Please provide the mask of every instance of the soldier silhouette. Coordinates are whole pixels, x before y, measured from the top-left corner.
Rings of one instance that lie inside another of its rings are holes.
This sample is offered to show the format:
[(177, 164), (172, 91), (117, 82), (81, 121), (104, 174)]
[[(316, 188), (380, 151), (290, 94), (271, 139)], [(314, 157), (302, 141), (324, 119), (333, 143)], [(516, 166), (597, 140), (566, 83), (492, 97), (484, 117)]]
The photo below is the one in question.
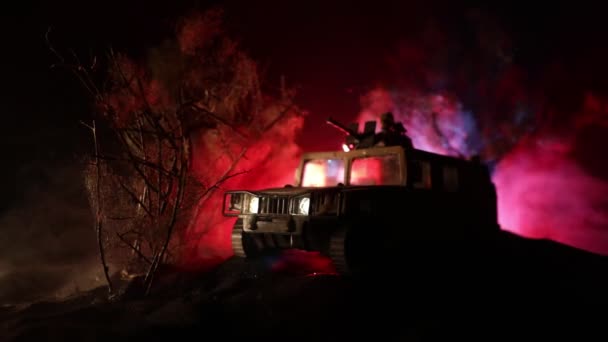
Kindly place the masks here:
[(393, 146), (397, 145), (406, 147), (407, 148), (413, 148), (413, 144), (409, 136), (406, 135), (407, 130), (406, 130), (401, 122), (395, 122), (392, 112), (386, 112), (381, 115), (381, 131), (377, 133), (375, 138), (376, 142), (376, 145), (383, 146)]

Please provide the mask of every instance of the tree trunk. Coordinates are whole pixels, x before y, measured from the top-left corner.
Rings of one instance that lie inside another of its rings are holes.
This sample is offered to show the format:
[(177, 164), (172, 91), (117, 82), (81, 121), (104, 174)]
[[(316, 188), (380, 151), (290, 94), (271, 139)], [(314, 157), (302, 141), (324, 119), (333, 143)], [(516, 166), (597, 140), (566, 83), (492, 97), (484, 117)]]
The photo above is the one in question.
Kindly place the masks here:
[(167, 233), (165, 240), (161, 249), (156, 256), (155, 260), (154, 260), (146, 277), (145, 286), (145, 295), (149, 294), (153, 281), (155, 275), (158, 269), (158, 266), (163, 260), (172, 236), (180, 206), (186, 184), (185, 183), (188, 170), (184, 163), (182, 163), (176, 197), (170, 221), (167, 227)]
[(96, 133), (96, 125), (94, 120), (89, 128), (93, 131), (92, 132), (94, 142), (96, 175), (96, 186), (95, 193), (97, 205), (96, 204), (95, 223), (95, 227), (98, 245), (100, 259), (108, 286), (109, 294), (113, 293), (113, 286), (109, 274), (103, 242), (103, 225), (102, 212), (101, 187), (101, 173), (99, 161), (99, 152)]

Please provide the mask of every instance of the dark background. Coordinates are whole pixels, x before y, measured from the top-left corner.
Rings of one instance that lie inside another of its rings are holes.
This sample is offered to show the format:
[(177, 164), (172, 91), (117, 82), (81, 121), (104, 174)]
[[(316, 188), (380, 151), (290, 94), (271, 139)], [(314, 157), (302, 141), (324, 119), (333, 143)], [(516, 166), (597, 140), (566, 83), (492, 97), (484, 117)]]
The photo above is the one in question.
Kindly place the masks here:
[[(86, 197), (80, 182), (79, 156), (91, 149), (90, 136), (77, 121), (91, 117), (88, 100), (77, 81), (67, 72), (51, 69), (50, 65), (56, 61), (46, 46), (44, 38), (49, 27), (56, 46), (71, 47), (79, 54), (96, 54), (109, 46), (140, 56), (164, 39), (172, 37), (175, 19), (189, 11), (219, 2), (185, 1), (173, 5), (144, 1), (117, 1), (91, 2), (61, 1), (42, 3), (26, 1), (4, 6), (0, 23), (1, 104), (2, 118), (0, 129), (2, 165), (0, 178), (0, 302), (9, 298), (23, 298), (63, 287), (84, 287), (97, 281), (95, 271), (83, 272), (85, 265), (95, 265), (94, 240)], [(300, 87), (299, 103), (311, 112), (299, 141), (306, 151), (337, 146), (341, 138), (323, 122), (328, 115), (347, 121), (354, 119), (360, 108), (359, 97), (379, 83), (392, 76), (385, 60), (401, 39), (417, 35), (430, 21), (440, 25), (452, 41), (465, 47), (478, 37), (483, 25), (473, 25), (466, 18), (469, 13), (478, 11), (505, 31), (513, 45), (513, 58), (532, 81), (546, 73), (546, 66), (557, 61), (568, 71), (551, 94), (551, 101), (563, 108), (578, 108), (582, 92), (592, 90), (603, 95), (608, 88), (608, 75), (605, 15), (602, 8), (581, 2), (560, 5), (523, 2), (462, 3), (427, 1), (321, 2), (227, 1), (222, 2), (230, 29), (252, 56), (269, 68), (268, 78), (272, 79), (284, 74), (289, 82)], [(601, 142), (590, 140), (579, 157), (604, 160)], [(605, 162), (595, 163), (599, 175), (606, 176)], [(77, 274), (87, 276), (66, 286), (66, 280)]]

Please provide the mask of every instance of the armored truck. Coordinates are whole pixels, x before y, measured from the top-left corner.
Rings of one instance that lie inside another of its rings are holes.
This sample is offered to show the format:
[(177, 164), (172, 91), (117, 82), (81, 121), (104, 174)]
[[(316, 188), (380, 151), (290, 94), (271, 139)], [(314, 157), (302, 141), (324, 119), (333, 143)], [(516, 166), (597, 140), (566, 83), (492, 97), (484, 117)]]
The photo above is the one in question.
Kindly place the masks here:
[(295, 184), (282, 187), (259, 190), (233, 190), (225, 192), (223, 211), (224, 216), (238, 217), (232, 230), (232, 242), (234, 254), (239, 257), (256, 258), (265, 254), (293, 248), (319, 252), (330, 257), (339, 273), (362, 272), (384, 258), (394, 257), (410, 246), (429, 250), (468, 239), (474, 239), (497, 229), (496, 193), (487, 168), (477, 159), (467, 159), (441, 155), (414, 148), (408, 139), (391, 139), (406, 142), (393, 145), (377, 141), (374, 122), (367, 122), (363, 134), (354, 129), (357, 124), (347, 127), (329, 118), (328, 122), (346, 133), (344, 150), (304, 153), (296, 173)]

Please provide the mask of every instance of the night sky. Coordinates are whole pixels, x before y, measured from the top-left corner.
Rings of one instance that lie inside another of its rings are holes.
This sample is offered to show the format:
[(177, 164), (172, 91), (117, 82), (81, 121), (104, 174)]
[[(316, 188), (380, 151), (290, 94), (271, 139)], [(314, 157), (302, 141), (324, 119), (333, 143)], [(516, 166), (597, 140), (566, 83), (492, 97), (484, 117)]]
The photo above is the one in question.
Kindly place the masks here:
[[(342, 138), (323, 121), (330, 115), (345, 121), (354, 120), (361, 109), (360, 97), (378, 85), (394, 82), (403, 85), (390, 60), (404, 41), (423, 43), (429, 28), (437, 28), (455, 53), (438, 62), (443, 76), (439, 86), (455, 94), (472, 110), (483, 107), (483, 99), (470, 87), (460, 87), (452, 77), (465, 63), (473, 78), (491, 69), (496, 56), (486, 56), (497, 38), (506, 58), (521, 70), (528, 90), (559, 111), (551, 118), (555, 132), (568, 131), (568, 118), (582, 106), (585, 92), (594, 92), (603, 102), (608, 94), (608, 48), (606, 41), (608, 31), (602, 9), (582, 2), (566, 5), (503, 2), (491, 5), (429, 1), (374, 1), (361, 3), (310, 1), (305, 2), (237, 1), (184, 1), (177, 5), (163, 5), (145, 1), (65, 2), (52, 3), (21, 2), (2, 11), (1, 29), (2, 103), (3, 121), (0, 132), (3, 160), (0, 176), (0, 299), (24, 296), (8, 283), (41, 292), (62, 288), (77, 265), (95, 261), (91, 250), (94, 240), (86, 198), (79, 179), (78, 158), (92, 147), (88, 133), (77, 121), (91, 118), (86, 96), (74, 78), (66, 72), (49, 68), (55, 60), (45, 44), (44, 35), (51, 28), (51, 37), (57, 46), (73, 48), (80, 56), (99, 53), (110, 46), (140, 57), (150, 48), (171, 37), (176, 19), (192, 10), (203, 9), (209, 4), (222, 4), (226, 10), (226, 22), (231, 32), (261, 65), (268, 67), (268, 78), (275, 81), (281, 74), (300, 89), (297, 102), (311, 113), (298, 140), (304, 150), (335, 148)], [(576, 157), (586, 169), (600, 179), (608, 180), (608, 166), (605, 160), (606, 128), (590, 127), (578, 138)], [(420, 86), (415, 69), (407, 85)], [(442, 51), (441, 42), (424, 49)], [(42, 278), (48, 286), (32, 285)]]
[[(436, 25), (450, 34), (456, 44), (466, 47), (486, 26), (469, 20), (471, 11), (479, 11), (503, 31), (511, 42), (513, 58), (532, 78), (545, 70), (545, 65), (558, 61), (576, 72), (575, 86), (564, 84), (564, 91), (591, 88), (606, 92), (608, 66), (603, 62), (608, 53), (603, 41), (607, 30), (602, 23), (603, 15), (597, 6), (553, 4), (549, 6), (514, 2), (479, 5), (470, 2), (445, 4), (437, 1), (411, 2), (392, 1), (354, 4), (339, 2), (310, 1), (297, 4), (268, 1), (252, 3), (233, 1), (184, 1), (177, 5), (168, 6), (137, 1), (94, 4), (72, 1), (60, 1), (54, 4), (24, 2), (3, 12), (2, 31), (6, 111), (19, 114), (11, 115), (3, 135), (12, 147), (25, 132), (35, 132), (41, 141), (74, 139), (73, 135), (62, 132), (82, 116), (84, 106), (79, 87), (67, 73), (50, 70), (49, 65), (56, 61), (45, 46), (44, 35), (48, 28), (52, 28), (52, 37), (58, 46), (73, 48), (83, 56), (98, 53), (108, 46), (139, 56), (173, 34), (172, 29), (177, 18), (191, 10), (204, 8), (209, 4), (221, 4), (226, 8), (227, 24), (231, 27), (233, 34), (262, 65), (270, 67), (269, 79), (285, 73), (287, 80), (301, 87), (299, 99), (301, 104), (315, 114), (314, 120), (307, 120), (307, 127), (323, 127), (323, 119), (329, 115), (351, 120), (359, 109), (359, 97), (378, 82), (387, 79), (392, 71), (386, 64), (387, 56), (394, 52), (400, 40), (419, 35), (428, 25)], [(16, 159), (30, 160), (31, 153), (22, 153), (12, 148), (9, 153)], [(320, 131), (331, 139), (332, 129), (324, 128)]]

